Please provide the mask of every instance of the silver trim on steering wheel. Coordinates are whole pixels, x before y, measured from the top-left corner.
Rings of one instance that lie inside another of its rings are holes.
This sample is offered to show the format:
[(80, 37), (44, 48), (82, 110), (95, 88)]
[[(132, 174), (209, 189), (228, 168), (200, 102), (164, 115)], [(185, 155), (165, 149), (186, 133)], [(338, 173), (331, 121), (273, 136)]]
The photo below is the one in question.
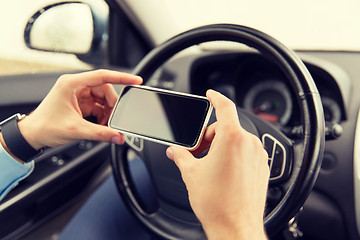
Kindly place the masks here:
[(268, 159), (270, 171), (271, 173), (272, 171), (274, 159), (276, 155), (279, 155), (279, 153), (277, 153), (277, 147), (280, 147), (282, 151), (282, 163), (281, 168), (279, 173), (272, 177), (270, 175), (270, 180), (276, 180), (281, 178), (284, 174), (286, 163), (286, 151), (284, 147), (276, 138), (271, 135), (267, 133), (266, 133), (262, 135), (262, 142), (264, 147), (266, 147), (266, 143), (265, 142), (267, 138), (271, 140), (272, 142), (272, 147), (271, 151), (268, 151), (269, 155)]

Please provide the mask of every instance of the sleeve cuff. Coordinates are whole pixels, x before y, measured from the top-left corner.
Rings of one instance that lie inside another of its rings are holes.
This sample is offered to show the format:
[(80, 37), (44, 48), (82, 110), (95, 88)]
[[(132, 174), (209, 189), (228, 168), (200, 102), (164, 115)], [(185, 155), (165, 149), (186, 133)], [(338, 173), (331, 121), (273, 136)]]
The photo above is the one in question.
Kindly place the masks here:
[(27, 163), (22, 164), (15, 160), (10, 154), (6, 152), (2, 145), (0, 143), (0, 201), (16, 186), (17, 186), (19, 182), (25, 178), (30, 175), (33, 170), (35, 165), (34, 160)]

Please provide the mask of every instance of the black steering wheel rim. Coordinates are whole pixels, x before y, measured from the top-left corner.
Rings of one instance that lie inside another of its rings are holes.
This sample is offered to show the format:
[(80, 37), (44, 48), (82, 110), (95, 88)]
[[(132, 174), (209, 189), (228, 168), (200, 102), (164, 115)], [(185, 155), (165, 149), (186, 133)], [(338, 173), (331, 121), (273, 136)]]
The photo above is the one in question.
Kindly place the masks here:
[[(291, 80), (291, 84), (297, 94), (297, 98), (300, 105), (303, 128), (302, 146), (300, 150), (303, 157), (302, 164), (298, 166), (294, 166), (294, 171), (297, 175), (281, 201), (265, 218), (265, 228), (270, 235), (275, 233), (279, 230), (279, 226), (283, 226), (301, 208), (312, 189), (318, 175), (320, 169), (324, 145), (324, 123), (322, 106), (320, 96), (312, 77), (303, 63), (294, 52), (290, 50), (273, 38), (262, 32), (245, 26), (226, 24), (218, 24), (199, 27), (178, 35), (162, 44), (150, 52), (134, 69), (133, 73), (142, 76), (145, 81), (164, 63), (171, 57), (182, 50), (197, 44), (213, 41), (231, 41), (241, 43), (253, 48), (275, 61), (283, 71), (286, 76)], [(157, 221), (155, 216), (150, 216), (142, 213), (133, 196), (131, 182), (126, 176), (126, 170), (119, 159), (119, 146), (112, 146), (112, 161), (115, 179), (119, 190), (127, 206), (143, 224), (153, 232), (165, 238), (177, 238), (179, 231), (167, 231), (167, 227), (172, 227), (172, 225), (160, 226), (162, 221)], [(190, 226), (189, 232), (197, 232), (193, 235), (196, 239), (201, 236), (199, 229), (196, 225), (192, 230)]]

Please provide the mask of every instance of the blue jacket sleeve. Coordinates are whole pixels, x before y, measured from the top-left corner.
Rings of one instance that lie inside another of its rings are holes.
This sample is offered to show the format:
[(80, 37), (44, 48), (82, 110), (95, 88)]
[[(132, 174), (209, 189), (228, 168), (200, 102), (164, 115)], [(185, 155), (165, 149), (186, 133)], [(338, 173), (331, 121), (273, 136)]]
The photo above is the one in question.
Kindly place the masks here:
[(22, 164), (15, 160), (12, 156), (7, 153), (0, 143), (0, 201), (5, 197), (7, 193), (13, 189), (19, 182), (25, 178), (30, 175), (34, 168), (34, 161), (29, 162), (24, 164)]

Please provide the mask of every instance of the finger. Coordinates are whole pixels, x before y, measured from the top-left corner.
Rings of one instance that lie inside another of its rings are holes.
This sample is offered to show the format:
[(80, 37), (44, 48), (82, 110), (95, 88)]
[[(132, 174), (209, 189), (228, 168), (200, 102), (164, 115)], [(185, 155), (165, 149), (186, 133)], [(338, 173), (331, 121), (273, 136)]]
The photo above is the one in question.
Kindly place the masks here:
[(91, 115), (96, 117), (97, 121), (97, 124), (104, 125), (106, 124), (107, 120), (107, 113), (104, 106), (98, 104), (94, 104)]
[(102, 125), (105, 125), (108, 121), (110, 117), (113, 110), (114, 106), (112, 103), (110, 107), (106, 102), (102, 104), (101, 101), (97, 100), (94, 106), (94, 108), (97, 107), (99, 107), (99, 109), (93, 109), (96, 111), (100, 111), (96, 113), (99, 115), (94, 115), (98, 117), (98, 123)]
[(124, 142), (124, 136), (120, 133), (106, 126), (99, 125), (94, 123), (88, 122), (85, 119), (83, 123), (78, 137), (79, 139), (90, 140), (113, 143), (118, 144), (123, 144)]
[(111, 108), (113, 108), (114, 107), (116, 102), (118, 98), (118, 94), (117, 93), (112, 85), (105, 85), (109, 87), (106, 87), (105, 97), (107, 105), (108, 106)]
[(195, 156), (197, 156), (204, 152), (211, 144), (215, 136), (215, 130), (216, 122), (207, 127), (204, 134), (200, 144), (198, 148), (191, 152)]
[(181, 172), (182, 170), (184, 165), (188, 162), (195, 159), (193, 155), (187, 150), (183, 148), (175, 146), (170, 146), (172, 147), (167, 148), (166, 153), (167, 157), (172, 160), (173, 160), (180, 170)]
[(111, 84), (105, 84), (98, 87), (95, 87), (91, 89), (91, 93), (94, 98), (98, 103), (102, 104), (106, 104), (110, 107), (112, 108), (114, 107), (118, 97), (118, 95), (114, 88)]
[(102, 69), (104, 70), (98, 70), (80, 73), (71, 75), (73, 79), (73, 84), (76, 86), (85, 84), (85, 86), (92, 87), (93, 87), (108, 83), (115, 84), (140, 84), (142, 83), (142, 79), (140, 76), (136, 76), (132, 74), (115, 71), (107, 70)]
[(215, 131), (217, 123), (216, 121), (215, 123), (213, 123), (209, 126), (206, 128), (203, 138), (204, 140), (211, 143), (215, 135)]
[(104, 112), (103, 118), (104, 117), (102, 125), (103, 124), (107, 124), (112, 113), (113, 107), (110, 108), (109, 106), (105, 105)]
[(213, 90), (208, 90), (206, 94), (208, 98), (212, 104), (215, 109), (216, 117), (218, 121), (222, 124), (224, 123), (235, 124), (239, 124), (238, 114), (237, 113), (236, 106), (231, 100), (227, 98), (223, 95)]

